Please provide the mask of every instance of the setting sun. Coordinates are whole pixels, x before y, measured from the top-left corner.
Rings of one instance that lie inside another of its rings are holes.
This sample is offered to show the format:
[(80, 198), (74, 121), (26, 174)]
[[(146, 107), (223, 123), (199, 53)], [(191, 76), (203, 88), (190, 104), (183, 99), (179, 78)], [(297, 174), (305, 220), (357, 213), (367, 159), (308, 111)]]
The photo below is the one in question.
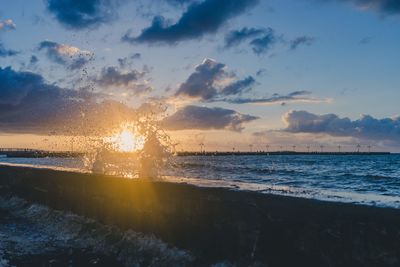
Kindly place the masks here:
[(106, 138), (105, 141), (111, 144), (112, 147), (116, 150), (122, 152), (134, 152), (139, 150), (143, 148), (144, 142), (144, 138), (143, 136), (139, 136), (133, 132), (129, 130), (125, 129), (126, 130), (123, 130), (119, 133), (111, 137)]

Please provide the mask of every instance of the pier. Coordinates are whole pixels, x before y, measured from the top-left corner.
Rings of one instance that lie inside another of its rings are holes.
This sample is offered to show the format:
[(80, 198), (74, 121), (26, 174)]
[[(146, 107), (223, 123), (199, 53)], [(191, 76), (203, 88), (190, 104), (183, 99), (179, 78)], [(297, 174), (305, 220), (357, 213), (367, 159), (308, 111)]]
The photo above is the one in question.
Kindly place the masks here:
[(84, 153), (80, 152), (62, 151), (50, 151), (34, 149), (22, 148), (0, 148), (0, 156), (2, 155), (11, 158), (44, 158), (48, 157), (61, 158), (81, 157)]

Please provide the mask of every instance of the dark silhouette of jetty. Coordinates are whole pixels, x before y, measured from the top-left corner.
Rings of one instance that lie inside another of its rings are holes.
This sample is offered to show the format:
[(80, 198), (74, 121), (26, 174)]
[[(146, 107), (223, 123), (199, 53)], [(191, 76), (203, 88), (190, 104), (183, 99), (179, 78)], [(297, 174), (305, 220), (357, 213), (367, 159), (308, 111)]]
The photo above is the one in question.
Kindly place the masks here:
[(57, 158), (74, 157), (78, 157), (83, 156), (83, 153), (79, 152), (61, 151), (50, 151), (33, 149), (19, 148), (0, 148), (0, 156), (2, 155), (7, 157), (14, 158), (41, 158), (52, 157)]

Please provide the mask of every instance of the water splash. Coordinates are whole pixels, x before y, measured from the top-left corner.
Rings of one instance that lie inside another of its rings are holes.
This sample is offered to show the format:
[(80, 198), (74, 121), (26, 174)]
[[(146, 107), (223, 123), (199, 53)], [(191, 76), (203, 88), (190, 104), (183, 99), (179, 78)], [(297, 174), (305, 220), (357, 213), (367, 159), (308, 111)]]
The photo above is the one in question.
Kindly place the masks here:
[[(169, 162), (175, 151), (176, 144), (173, 143), (169, 135), (164, 131), (160, 125), (159, 112), (154, 112), (146, 109), (136, 121), (126, 122), (121, 124), (120, 128), (115, 130), (113, 135), (104, 137), (99, 137), (96, 141), (92, 143), (92, 148), (85, 155), (84, 160), (86, 168), (95, 173), (118, 175), (130, 178), (153, 179), (159, 179), (161, 171)], [(126, 164), (128, 159), (130, 164)]]

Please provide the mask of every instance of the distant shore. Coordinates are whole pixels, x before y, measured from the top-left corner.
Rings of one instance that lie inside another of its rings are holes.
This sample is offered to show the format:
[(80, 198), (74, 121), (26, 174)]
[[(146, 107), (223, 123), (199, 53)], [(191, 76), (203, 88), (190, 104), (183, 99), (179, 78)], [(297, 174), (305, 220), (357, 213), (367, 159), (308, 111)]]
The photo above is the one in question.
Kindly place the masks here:
[[(277, 155), (331, 155), (338, 156), (361, 155), (365, 156), (372, 155), (390, 155), (390, 152), (322, 152), (318, 152), (316, 151), (312, 152), (290, 151), (256, 151), (252, 152), (246, 151), (230, 151), (232, 152), (224, 151), (180, 151), (175, 153), (178, 156), (226, 156), (233, 155), (237, 156), (246, 155), (268, 155), (272, 156)], [(48, 157), (57, 158), (69, 158), (80, 157), (84, 155), (84, 152), (59, 151), (49, 151), (30, 149), (0, 149), (0, 156), (2, 155), (11, 158), (44, 158)], [(127, 155), (136, 154), (134, 153), (125, 153), (117, 152), (114, 154)]]
[(330, 202), (218, 188), (203, 188), (191, 185), (156, 181), (126, 179), (108, 176), (6, 166), (0, 166), (0, 194), (14, 194), (30, 201), (40, 203), (56, 209), (69, 211), (98, 220), (103, 223), (154, 235), (174, 246), (192, 252), (196, 260), (191, 266), (206, 266), (217, 262), (228, 261), (244, 267), (257, 263), (273, 266), (398, 266), (400, 262), (400, 209), (374, 207), (351, 204)]
[(270, 156), (277, 155), (333, 155), (337, 156), (356, 155), (390, 155), (390, 152), (307, 152), (285, 151), (274, 151), (268, 152), (264, 151), (248, 152), (230, 152), (210, 151), (206, 151), (204, 152), (177, 152), (177, 156), (225, 156), (234, 155), (238, 156), (243, 155), (272, 155)]

